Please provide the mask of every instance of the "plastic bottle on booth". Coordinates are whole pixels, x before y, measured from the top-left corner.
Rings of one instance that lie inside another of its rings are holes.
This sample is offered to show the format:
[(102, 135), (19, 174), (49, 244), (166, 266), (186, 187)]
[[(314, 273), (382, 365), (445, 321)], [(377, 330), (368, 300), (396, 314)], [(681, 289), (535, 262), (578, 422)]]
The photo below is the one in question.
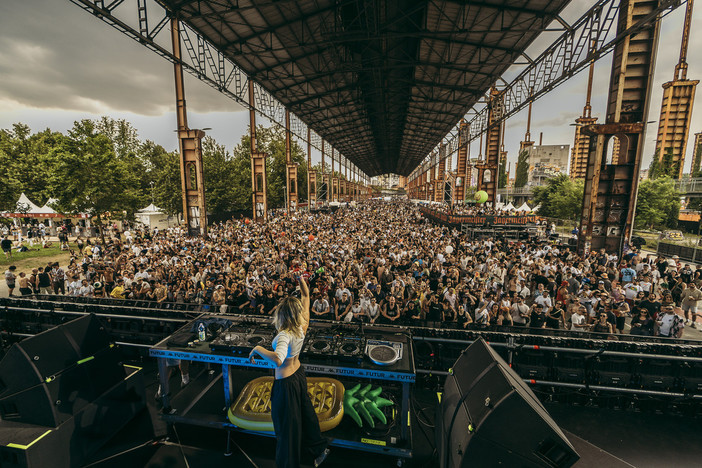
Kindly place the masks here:
[(198, 325), (198, 337), (199, 341), (204, 342), (206, 339), (206, 328), (203, 322)]

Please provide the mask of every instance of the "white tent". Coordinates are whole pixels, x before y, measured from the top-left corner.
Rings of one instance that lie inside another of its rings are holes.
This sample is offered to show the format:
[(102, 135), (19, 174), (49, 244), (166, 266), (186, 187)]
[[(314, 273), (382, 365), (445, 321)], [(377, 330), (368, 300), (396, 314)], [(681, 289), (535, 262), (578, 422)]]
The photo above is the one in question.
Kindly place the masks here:
[(151, 204), (137, 212), (139, 214), (149, 215), (152, 214), (163, 214), (163, 211), (158, 207), (152, 203)]
[(22, 193), (19, 198), (16, 205), (16, 213), (25, 213), (28, 215), (39, 214), (40, 208), (35, 204), (23, 193)]
[(503, 207), (503, 210), (508, 211), (514, 210), (515, 209), (514, 205), (510, 202), (510, 203)]
[(532, 210), (525, 201), (520, 207), (516, 209), (516, 211), (525, 212), (531, 212)]
[(136, 212), (135, 215), (136, 219), (150, 229), (158, 228), (163, 229), (170, 227), (172, 225), (178, 225), (178, 219), (169, 216), (161, 209), (152, 203), (146, 207)]
[(50, 206), (58, 200), (54, 199), (49, 199), (45, 205), (40, 208), (39, 209), (41, 214), (54, 215), (58, 213)]

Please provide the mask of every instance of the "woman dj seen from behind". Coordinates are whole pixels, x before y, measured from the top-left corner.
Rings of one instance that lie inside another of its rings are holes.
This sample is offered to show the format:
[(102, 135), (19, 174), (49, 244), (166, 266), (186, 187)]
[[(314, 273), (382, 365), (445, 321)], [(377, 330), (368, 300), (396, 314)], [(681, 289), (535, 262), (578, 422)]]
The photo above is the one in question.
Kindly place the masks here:
[(301, 295), (301, 300), (291, 296), (284, 298), (275, 309), (273, 321), (278, 333), (273, 341), (273, 351), (257, 346), (250, 352), (249, 359), (253, 364), (256, 354), (275, 365), (275, 378), (271, 394), (271, 413), (277, 442), (276, 449), (276, 467), (281, 468), (299, 468), (302, 449), (314, 457), (314, 467), (319, 466), (329, 454), (328, 441), (321, 435), (319, 422), (307, 392), (307, 383), (305, 373), (298, 359), (309, 324), (310, 299), (308, 285), (301, 276), (299, 280)]

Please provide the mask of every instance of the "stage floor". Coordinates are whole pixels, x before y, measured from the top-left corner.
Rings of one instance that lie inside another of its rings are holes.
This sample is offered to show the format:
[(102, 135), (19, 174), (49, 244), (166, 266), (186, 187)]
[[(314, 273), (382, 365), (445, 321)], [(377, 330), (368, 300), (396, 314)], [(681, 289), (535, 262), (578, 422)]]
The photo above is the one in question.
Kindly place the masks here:
[[(575, 468), (680, 467), (699, 467), (702, 456), (702, 426), (700, 419), (651, 413), (638, 413), (600, 408), (547, 404), (546, 408), (582, 457)], [(126, 428), (94, 458), (90, 466), (102, 468), (132, 467), (169, 468), (208, 468), (218, 466), (274, 468), (275, 439), (231, 431), (231, 456), (224, 456), (227, 433), (221, 429), (184, 424), (175, 424), (174, 430), (168, 431), (165, 423), (157, 419), (158, 408), (152, 397), (157, 387), (155, 363), (147, 360), (139, 364), (145, 366), (149, 408)], [(413, 456), (404, 466), (426, 468), (438, 466), (433, 454), (434, 444), (433, 419), (436, 393), (428, 390), (415, 390), (412, 415)], [(209, 374), (202, 365), (194, 365), (191, 370), (194, 380), (176, 394), (174, 399), (185, 401), (203, 392), (208, 382), (219, 379), (204, 395), (200, 410), (211, 406), (213, 420), (217, 420), (217, 411), (222, 411), (224, 404), (220, 373)], [(368, 468), (397, 466), (397, 458), (334, 447), (324, 466), (346, 468), (362, 466)], [(179, 375), (172, 379), (172, 388), (179, 389)], [(311, 466), (311, 461), (307, 460), (305, 466)]]

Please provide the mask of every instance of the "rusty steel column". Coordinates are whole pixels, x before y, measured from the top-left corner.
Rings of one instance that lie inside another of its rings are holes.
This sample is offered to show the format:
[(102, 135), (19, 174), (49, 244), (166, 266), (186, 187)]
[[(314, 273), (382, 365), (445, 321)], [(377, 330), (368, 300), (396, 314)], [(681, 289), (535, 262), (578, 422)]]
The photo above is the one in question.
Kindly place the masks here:
[(205, 134), (202, 130), (188, 129), (186, 104), (181, 56), (179, 20), (173, 16), (170, 22), (173, 54), (175, 58), (174, 65), (174, 77), (176, 100), (176, 107), (177, 129), (179, 144), (181, 187), (181, 195), (183, 203), (183, 219), (189, 235), (207, 235), (207, 221), (201, 141)]
[(485, 159), (483, 163), (476, 166), (478, 173), (478, 180), (477, 189), (486, 191), (488, 195), (487, 203), (494, 207), (497, 199), (498, 173), (500, 151), (501, 131), (502, 127), (500, 123), (495, 123), (501, 118), (503, 109), (502, 102), (502, 97), (497, 88), (493, 86), (490, 93), (490, 99), (488, 115), (488, 127), (486, 136)]
[(340, 168), (339, 166), (339, 179), (341, 182), (341, 186), (339, 189), (344, 197), (340, 199), (347, 202), (349, 195), (348, 178), (348, 174), (346, 170), (346, 162), (347, 164), (346, 158), (341, 159), (341, 155), (340, 154), (339, 159)]
[(688, 0), (687, 3), (679, 61), (675, 68), (673, 80), (663, 84), (663, 94), (656, 146), (654, 156), (658, 159), (659, 167), (671, 165), (673, 167), (665, 167), (667, 173), (674, 178), (681, 178), (683, 171), (687, 141), (688, 141), (694, 98), (699, 80), (687, 80), (687, 73), (688, 66), (686, 61), (692, 14), (693, 0)]
[(424, 180), (424, 188), (422, 200), (429, 201), (430, 197), (431, 173), (431, 161), (428, 161), (425, 169)]
[(287, 108), (285, 111), (285, 140), (286, 162), (286, 208), (289, 213), (296, 210), (298, 205), (297, 164), (293, 163), (291, 153), (290, 111)]
[(453, 196), (453, 204), (459, 203), (460, 204), (465, 202), (465, 186), (471, 182), (467, 179), (468, 153), (468, 126), (465, 119), (461, 119), (459, 127), (458, 153), (457, 160), (456, 184)]
[[(583, 127), (596, 123), (597, 118), (591, 116), (591, 100), (595, 60), (590, 61), (586, 99), (586, 103), (584, 107), (582, 116), (575, 120), (575, 132), (574, 143), (571, 154), (570, 178), (575, 179), (584, 179), (586, 175), (588, 158), (590, 147), (590, 137), (582, 132)], [(597, 43), (593, 39), (593, 51)]]
[(335, 150), (332, 146), (331, 157), (331, 172), (332, 192), (331, 201), (335, 202), (339, 202), (339, 178), (334, 175), (334, 165), (335, 157), (334, 159)]
[(316, 172), (312, 167), (311, 154), (312, 150), (311, 139), (311, 131), (308, 126), (307, 133), (307, 172), (308, 206), (308, 210), (315, 208), (316, 204), (316, 187), (317, 183)]
[(445, 175), (446, 169), (446, 161), (442, 153), (445, 151), (442, 143), (439, 150), (438, 175), (435, 183), (434, 202), (443, 202), (444, 192)]
[[(580, 130), (590, 137), (588, 163), (585, 184), (578, 252), (584, 254), (600, 249), (620, 255), (628, 245), (632, 230), (649, 103), (659, 31), (659, 18), (634, 35), (630, 35), (617, 45), (614, 50), (605, 123), (587, 125)], [(634, 22), (650, 14), (658, 4), (655, 0), (621, 0), (616, 34), (621, 34)], [(607, 150), (610, 140), (615, 137), (619, 139), (619, 154), (616, 164), (609, 164)]]
[(326, 173), (325, 166), (325, 142), (323, 139), (321, 142), (321, 175), (319, 183), (319, 190), (317, 194), (317, 199), (322, 201), (322, 203), (326, 205), (329, 200), (329, 194), (330, 186), (328, 177)]
[(267, 221), (267, 191), (266, 168), (266, 154), (258, 152), (256, 132), (255, 97), (254, 82), (249, 78), (248, 84), (249, 98), (250, 120), (251, 169), (252, 183), (253, 220), (257, 222), (263, 222)]
[(434, 171), (435, 165), (435, 154), (432, 154), (430, 160), (428, 170), (427, 196), (427, 201), (434, 201), (434, 191), (435, 169)]

